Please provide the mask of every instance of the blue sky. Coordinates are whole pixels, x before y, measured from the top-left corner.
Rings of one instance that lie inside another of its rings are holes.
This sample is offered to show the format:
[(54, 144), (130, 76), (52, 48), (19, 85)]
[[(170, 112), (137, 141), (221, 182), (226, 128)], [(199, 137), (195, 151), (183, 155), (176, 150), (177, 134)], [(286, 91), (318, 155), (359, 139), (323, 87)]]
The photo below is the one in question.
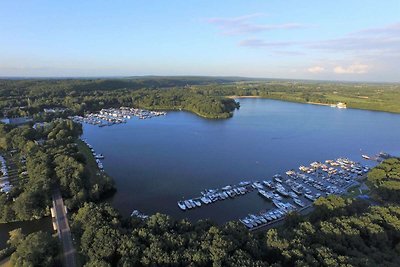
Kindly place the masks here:
[(400, 81), (400, 1), (270, 1), (210, 1), (206, 0), (168, 1), (162, 0), (144, 1), (75, 0), (63, 1), (15, 1), (1, 0), (0, 8), (0, 76), (103, 76), (158, 75), (189, 75), (238, 76), (277, 78), (371, 81)]

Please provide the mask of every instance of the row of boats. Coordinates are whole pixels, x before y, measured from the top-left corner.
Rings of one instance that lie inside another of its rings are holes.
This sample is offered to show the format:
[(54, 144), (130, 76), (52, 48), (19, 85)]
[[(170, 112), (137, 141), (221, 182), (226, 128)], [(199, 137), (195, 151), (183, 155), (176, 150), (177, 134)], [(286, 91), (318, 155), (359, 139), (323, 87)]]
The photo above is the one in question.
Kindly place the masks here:
[(104, 167), (102, 162), (100, 161), (105, 158), (103, 154), (99, 153), (99, 154), (95, 152), (95, 151), (92, 145), (87, 142), (86, 140), (82, 139), (81, 139), (88, 147), (90, 149), (92, 154), (95, 159), (97, 165), (100, 170), (100, 171), (104, 171)]
[(288, 213), (296, 209), (296, 208), (293, 204), (286, 202), (287, 203), (274, 200), (273, 202), (276, 207), (277, 208), (266, 211), (261, 212), (258, 214), (249, 214), (245, 218), (239, 219), (240, 222), (245, 225), (248, 229), (252, 229), (256, 227), (264, 226), (277, 221), (284, 218)]
[(178, 201), (178, 207), (182, 210), (186, 210), (202, 206), (203, 203), (207, 205), (215, 202), (220, 200), (224, 200), (229, 198), (233, 198), (237, 196), (245, 195), (247, 193), (251, 191), (248, 187), (250, 184), (250, 182), (242, 182), (237, 186), (233, 186), (229, 185), (224, 187), (220, 189), (207, 189), (201, 192), (201, 197), (185, 200)]
[[(341, 158), (334, 160), (328, 160), (324, 163), (318, 162), (311, 163), (310, 166), (299, 166), (299, 172), (292, 170), (286, 172), (286, 178), (276, 173), (271, 180), (265, 180), (261, 182), (254, 182), (259, 194), (273, 203), (276, 208), (269, 211), (261, 212), (258, 214), (250, 214), (246, 217), (239, 220), (249, 229), (266, 225), (284, 217), (288, 212), (307, 207), (309, 202), (310, 204), (323, 195), (338, 194), (344, 193), (344, 188), (352, 184), (356, 178), (365, 173), (368, 172), (369, 168), (346, 158)], [(290, 203), (284, 203), (282, 199), (292, 197), (293, 202), (297, 207)], [(270, 215), (275, 215), (275, 218)]]
[(345, 187), (353, 183), (355, 179), (370, 169), (346, 158), (339, 158), (335, 160), (328, 160), (324, 163), (318, 162), (314, 162), (307, 166), (300, 166), (299, 171), (291, 170), (286, 172), (286, 177), (279, 174), (274, 175), (271, 179), (261, 181), (243, 181), (236, 185), (228, 185), (218, 189), (208, 189), (201, 192), (202, 197), (178, 201), (178, 205), (181, 210), (187, 210), (195, 208), (222, 200), (246, 194), (254, 190), (265, 199), (272, 202), (275, 208), (255, 214), (250, 214), (246, 217), (239, 220), (249, 229), (262, 226), (283, 218), (289, 212), (299, 209), (306, 208), (322, 195), (337, 194), (342, 194)]
[(90, 113), (83, 116), (70, 116), (69, 118), (76, 122), (81, 123), (85, 123), (100, 126), (98, 127), (111, 126), (117, 124), (126, 123), (128, 119), (130, 119), (133, 117), (137, 117), (140, 119), (146, 119), (159, 116), (166, 115), (166, 112), (162, 111), (151, 111), (142, 109), (138, 109), (126, 107), (117, 108), (103, 109), (98, 112), (100, 113)]
[(139, 118), (140, 119), (146, 119), (159, 116), (163, 116), (167, 114), (165, 111), (151, 111), (143, 109), (125, 107), (122, 107), (118, 108), (104, 109), (100, 110), (99, 115), (114, 118), (125, 118), (129, 119), (134, 116)]
[(12, 188), (12, 184), (10, 184), (8, 173), (8, 170), (5, 158), (1, 155), (0, 156), (0, 170), (1, 174), (0, 181), (0, 192), (2, 192), (8, 194)]

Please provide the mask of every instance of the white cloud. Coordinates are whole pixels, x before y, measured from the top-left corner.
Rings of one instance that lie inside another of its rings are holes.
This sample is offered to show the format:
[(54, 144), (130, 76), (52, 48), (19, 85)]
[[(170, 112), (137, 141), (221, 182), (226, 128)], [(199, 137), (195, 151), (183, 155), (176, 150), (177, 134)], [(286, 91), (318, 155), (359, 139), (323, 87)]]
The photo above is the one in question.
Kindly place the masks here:
[(259, 12), (254, 14), (246, 15), (237, 17), (225, 18), (219, 17), (205, 19), (207, 20), (205, 21), (216, 26), (221, 30), (223, 35), (234, 35), (254, 33), (275, 30), (285, 30), (305, 28), (305, 25), (297, 23), (268, 24), (257, 24), (250, 21), (255, 18), (265, 16)]
[(311, 73), (320, 73), (325, 71), (325, 68), (320, 66), (314, 66), (307, 69), (307, 71)]
[(370, 66), (369, 65), (356, 63), (357, 64), (353, 64), (346, 67), (340, 66), (336, 66), (333, 70), (335, 73), (340, 74), (362, 74), (367, 73), (370, 68)]

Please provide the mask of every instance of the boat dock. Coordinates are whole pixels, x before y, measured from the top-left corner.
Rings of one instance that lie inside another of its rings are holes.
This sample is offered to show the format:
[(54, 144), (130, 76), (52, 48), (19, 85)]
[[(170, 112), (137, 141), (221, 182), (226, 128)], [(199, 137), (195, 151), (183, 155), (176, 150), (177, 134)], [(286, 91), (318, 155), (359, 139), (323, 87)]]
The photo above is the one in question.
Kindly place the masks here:
[(68, 117), (75, 122), (80, 123), (85, 123), (93, 125), (96, 125), (100, 127), (116, 125), (117, 124), (126, 123), (128, 119), (130, 119), (134, 117), (138, 117), (140, 119), (147, 119), (155, 117), (162, 116), (166, 115), (167, 113), (163, 111), (152, 111), (141, 109), (132, 108), (126, 107), (122, 107), (118, 108), (102, 109), (97, 113), (89, 113), (84, 116), (74, 116)]
[(101, 154), (96, 153), (92, 145), (89, 144), (85, 139), (81, 139), (83, 143), (85, 143), (88, 148), (90, 149), (93, 156), (100, 171), (104, 172), (103, 162), (102, 164), (101, 160), (103, 160), (105, 158), (103, 154), (99, 153)]
[(326, 160), (324, 163), (320, 162), (313, 162), (307, 166), (301, 166), (296, 170), (289, 170), (283, 175), (277, 174), (270, 178), (260, 181), (243, 181), (235, 185), (230, 185), (217, 189), (208, 189), (201, 192), (201, 196), (178, 201), (178, 206), (182, 211), (186, 211), (197, 208), (217, 202), (244, 195), (251, 192), (257, 192), (260, 196), (275, 206), (274, 208), (250, 214), (238, 220), (250, 230), (256, 230), (273, 224), (283, 220), (288, 213), (294, 211), (300, 212), (312, 206), (313, 202), (321, 196), (327, 196), (333, 194), (339, 195), (345, 193), (348, 188), (356, 184), (358, 179), (369, 171), (369, 167), (363, 165), (345, 158), (339, 158), (335, 160)]

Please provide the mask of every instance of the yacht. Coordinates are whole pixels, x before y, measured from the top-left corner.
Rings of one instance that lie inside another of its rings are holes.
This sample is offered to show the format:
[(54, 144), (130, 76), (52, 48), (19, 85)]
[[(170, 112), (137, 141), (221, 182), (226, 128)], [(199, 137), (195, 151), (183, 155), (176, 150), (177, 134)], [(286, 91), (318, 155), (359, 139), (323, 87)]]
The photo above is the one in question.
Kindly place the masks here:
[(273, 202), (274, 205), (278, 208), (283, 208), (284, 206), (285, 205), (281, 202), (274, 199)]
[(294, 198), (294, 202), (301, 207), (304, 207), (305, 205), (303, 201), (302, 201), (298, 198)]
[(211, 201), (208, 197), (204, 196), (199, 199), (205, 204), (207, 204), (211, 203)]
[(105, 158), (103, 154), (96, 154), (95, 157), (97, 159), (104, 159)]
[(280, 186), (282, 187), (277, 187), (276, 191), (282, 195), (286, 197), (288, 196), (288, 192), (283, 188), (285, 187)]
[(304, 196), (308, 199), (312, 201), (316, 200), (315, 199), (314, 196), (313, 196), (310, 194), (306, 193)]
[(232, 189), (232, 186), (230, 185), (223, 187), (220, 189), (224, 190), (228, 190)]
[(183, 201), (178, 201), (178, 204), (179, 208), (183, 209), (181, 210), (186, 210), (186, 207)]
[(201, 202), (198, 200), (193, 200), (193, 201), (197, 207), (200, 207), (201, 206)]
[(235, 193), (233, 190), (229, 190), (228, 192), (227, 190), (227, 195), (228, 193), (229, 197), (234, 198), (236, 194)]
[(189, 209), (193, 208), (193, 207), (190, 201), (186, 200), (184, 202), (185, 206)]
[(240, 219), (238, 220), (248, 228), (250, 229), (254, 227), (252, 223), (247, 219)]

